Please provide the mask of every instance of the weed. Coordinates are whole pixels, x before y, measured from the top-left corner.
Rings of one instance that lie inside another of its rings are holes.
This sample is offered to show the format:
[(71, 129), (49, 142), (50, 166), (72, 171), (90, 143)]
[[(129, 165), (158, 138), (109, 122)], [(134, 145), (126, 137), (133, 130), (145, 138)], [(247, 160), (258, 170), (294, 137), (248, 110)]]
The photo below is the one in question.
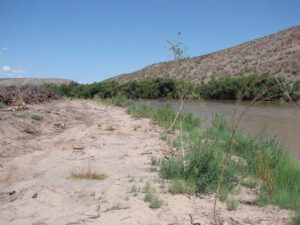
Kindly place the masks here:
[(150, 202), (153, 197), (153, 194), (149, 192), (148, 191), (145, 195), (144, 200), (146, 202)]
[(160, 139), (164, 141), (165, 141), (169, 138), (165, 135), (161, 135)]
[(153, 209), (156, 209), (161, 207), (162, 203), (162, 202), (157, 196), (153, 196), (152, 201), (151, 199), (149, 207)]
[(229, 186), (224, 185), (220, 188), (219, 197), (220, 201), (222, 201), (222, 202), (226, 201), (228, 196), (230, 192), (229, 188), (227, 187)]
[(137, 193), (139, 189), (138, 188), (136, 185), (132, 185), (130, 191), (129, 189), (129, 193)]
[(154, 194), (149, 192), (145, 194), (144, 202), (145, 200), (145, 202), (149, 202), (149, 207), (153, 209), (156, 209), (161, 207), (162, 203), (162, 201)]
[(145, 193), (149, 193), (153, 190), (152, 189), (150, 182), (146, 182), (145, 187), (144, 185), (143, 192)]
[(161, 162), (161, 160), (157, 157), (151, 157), (151, 165), (154, 166), (160, 166)]
[(172, 179), (171, 182), (171, 184), (169, 188), (169, 191), (174, 194), (182, 194), (184, 193), (191, 194), (196, 192), (196, 187), (195, 183), (186, 181), (182, 179)]
[(43, 117), (39, 115), (33, 115), (32, 114), (31, 119), (38, 121), (44, 120), (43, 119)]
[(228, 210), (231, 211), (236, 210), (238, 206), (238, 202), (236, 198), (235, 197), (230, 195), (230, 196), (227, 197), (226, 204)]
[(0, 101), (0, 109), (3, 109), (8, 106), (4, 103), (5, 102)]

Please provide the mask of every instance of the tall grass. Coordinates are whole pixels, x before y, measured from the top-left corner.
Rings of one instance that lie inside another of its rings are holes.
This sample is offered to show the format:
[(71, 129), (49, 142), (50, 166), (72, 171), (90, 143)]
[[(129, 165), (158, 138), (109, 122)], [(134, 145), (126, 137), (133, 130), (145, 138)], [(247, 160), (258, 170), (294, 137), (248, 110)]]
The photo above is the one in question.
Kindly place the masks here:
[[(238, 184), (243, 184), (242, 179), (252, 177), (261, 181), (257, 204), (262, 205), (271, 204), (275, 204), (281, 207), (296, 210), (300, 209), (300, 163), (290, 155), (276, 140), (250, 137), (243, 134), (237, 131), (232, 140), (231, 154), (240, 157), (246, 161), (247, 165), (240, 164), (233, 160), (229, 160), (225, 170), (221, 186), (222, 189), (229, 190), (233, 189)], [(195, 191), (200, 192), (215, 192), (217, 188), (218, 179), (221, 172), (227, 146), (232, 134), (231, 130), (224, 119), (218, 115), (213, 118), (212, 127), (207, 130), (203, 130), (200, 126), (200, 120), (194, 117), (190, 114), (180, 114), (178, 121), (174, 124), (174, 129), (179, 129), (181, 120), (184, 133), (183, 140), (188, 149), (184, 159), (180, 154), (176, 154), (168, 160), (162, 160), (160, 167), (161, 177), (172, 180), (172, 193), (182, 193), (185, 189), (191, 192), (190, 189), (185, 187), (185, 182), (191, 187), (195, 187)], [(133, 106), (128, 107), (128, 112), (134, 116), (151, 118), (166, 128), (170, 126), (176, 115), (169, 105), (161, 108), (154, 108), (147, 105)], [(184, 161), (188, 162), (184, 169)], [(173, 142), (176, 147), (176, 140)]]

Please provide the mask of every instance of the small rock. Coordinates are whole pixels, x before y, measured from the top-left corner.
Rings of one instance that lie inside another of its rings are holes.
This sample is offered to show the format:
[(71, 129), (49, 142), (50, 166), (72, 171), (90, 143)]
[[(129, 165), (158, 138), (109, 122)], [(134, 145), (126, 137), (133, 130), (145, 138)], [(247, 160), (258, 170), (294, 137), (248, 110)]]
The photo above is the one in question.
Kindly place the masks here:
[(9, 193), (10, 196), (15, 194), (17, 192), (15, 190), (10, 192)]
[(31, 197), (34, 199), (38, 197), (38, 193), (36, 193)]
[(64, 123), (56, 123), (54, 124), (56, 127), (63, 128), (63, 130), (66, 126)]

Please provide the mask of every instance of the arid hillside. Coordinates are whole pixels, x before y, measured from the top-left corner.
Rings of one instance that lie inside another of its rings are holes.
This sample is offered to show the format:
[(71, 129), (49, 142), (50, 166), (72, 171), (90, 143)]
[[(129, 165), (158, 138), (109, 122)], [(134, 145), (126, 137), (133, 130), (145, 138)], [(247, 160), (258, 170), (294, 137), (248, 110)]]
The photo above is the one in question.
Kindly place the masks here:
[(18, 86), (18, 87), (22, 86), (29, 85), (35, 86), (47, 83), (53, 83), (58, 84), (69, 83), (72, 81), (67, 79), (51, 78), (0, 78), (0, 87), (14, 86)]
[(124, 74), (118, 76), (111, 79), (123, 82), (149, 77), (169, 77), (179, 79), (184, 79), (190, 81), (195, 84), (208, 81), (211, 77), (234, 76), (248, 75), (254, 73), (270, 73), (277, 76), (282, 76), (291, 81), (300, 79), (300, 26), (296, 26), (277, 33), (258, 39), (241, 44), (234, 47), (209, 54), (190, 58), (184, 61), (180, 66), (174, 61), (165, 62), (154, 64), (132, 73)]

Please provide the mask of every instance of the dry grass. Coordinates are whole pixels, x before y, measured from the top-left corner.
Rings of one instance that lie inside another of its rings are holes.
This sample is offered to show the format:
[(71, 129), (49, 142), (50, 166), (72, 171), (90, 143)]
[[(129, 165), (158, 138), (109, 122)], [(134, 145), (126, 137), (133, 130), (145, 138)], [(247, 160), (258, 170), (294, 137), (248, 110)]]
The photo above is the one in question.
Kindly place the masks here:
[(105, 174), (97, 172), (91, 169), (89, 165), (88, 169), (81, 169), (76, 171), (72, 171), (71, 173), (71, 177), (75, 179), (89, 179), (100, 180), (104, 180), (107, 176)]

